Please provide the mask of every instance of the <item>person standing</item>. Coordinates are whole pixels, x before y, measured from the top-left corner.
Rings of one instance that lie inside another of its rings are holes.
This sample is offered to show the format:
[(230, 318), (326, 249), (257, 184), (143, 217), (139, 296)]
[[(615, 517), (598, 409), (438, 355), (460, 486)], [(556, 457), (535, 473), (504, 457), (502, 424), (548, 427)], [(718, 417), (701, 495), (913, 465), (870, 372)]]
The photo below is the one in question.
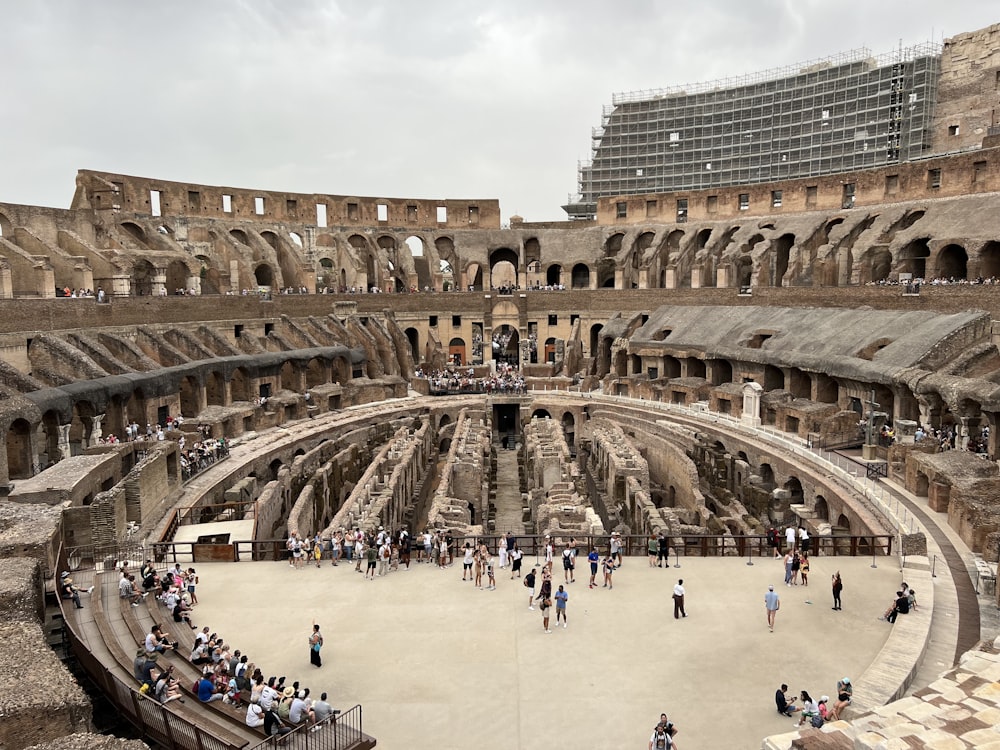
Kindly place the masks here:
[(552, 604), (552, 600), (547, 596), (543, 585), (542, 593), (539, 595), (540, 601), (540, 608), (543, 619), (543, 629), (546, 634), (548, 634), (552, 632), (549, 627), (550, 619), (550, 612)]
[(524, 577), (524, 586), (529, 589), (529, 610), (534, 610), (533, 604), (534, 598), (534, 590), (536, 577), (534, 566)]
[(669, 540), (666, 534), (662, 530), (657, 538), (657, 567), (661, 566), (669, 568), (669, 562), (668, 558), (669, 552)]
[(683, 585), (683, 579), (679, 579), (673, 590), (674, 614), (675, 619), (682, 617), (686, 617), (685, 606), (685, 589)]
[(558, 589), (555, 595), (556, 605), (556, 614), (557, 620), (556, 625), (558, 626), (561, 618), (563, 627), (567, 628), (567, 612), (568, 592), (565, 591), (563, 585), (559, 585)]
[(313, 621), (313, 631), (309, 637), (310, 653), (310, 663), (317, 668), (322, 666), (320, 653), (323, 643), (323, 638), (320, 630), (320, 626)]
[(658, 550), (657, 539), (655, 535), (651, 534), (647, 543), (648, 551), (648, 562), (650, 567), (656, 566), (657, 550)]
[(790, 524), (785, 530), (785, 536), (786, 546), (789, 552), (794, 552), (796, 545), (796, 527)]
[(792, 584), (792, 568), (794, 553), (791, 549), (784, 555), (783, 563), (785, 570), (785, 584), (790, 587)]
[(841, 610), (841, 594), (843, 587), (841, 576), (838, 570), (832, 577), (832, 582), (833, 610)]
[(774, 628), (776, 613), (780, 607), (780, 598), (774, 590), (773, 585), (769, 585), (768, 590), (764, 598), (767, 617), (767, 621), (770, 632), (773, 632)]
[(590, 582), (589, 586), (592, 590), (596, 585), (596, 576), (598, 571), (599, 561), (600, 559), (599, 554), (596, 548), (592, 546), (588, 555), (588, 559), (590, 566)]
[(519, 578), (521, 575), (521, 564), (523, 555), (516, 542), (514, 542), (510, 551), (511, 567), (511, 579), (515, 578), (515, 573)]

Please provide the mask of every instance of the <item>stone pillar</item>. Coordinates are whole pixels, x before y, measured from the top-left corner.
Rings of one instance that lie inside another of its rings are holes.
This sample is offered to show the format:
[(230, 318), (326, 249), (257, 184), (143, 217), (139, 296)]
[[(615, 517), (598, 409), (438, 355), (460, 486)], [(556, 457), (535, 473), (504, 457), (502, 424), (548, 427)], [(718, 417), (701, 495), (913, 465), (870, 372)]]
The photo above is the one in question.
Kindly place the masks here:
[(667, 268), (664, 273), (665, 278), (664, 283), (664, 288), (671, 289), (676, 289), (676, 269)]
[(113, 297), (130, 297), (132, 290), (132, 282), (130, 273), (119, 273), (114, 274), (112, 278), (112, 287), (109, 294)]
[(56, 296), (55, 287), (55, 277), (53, 269), (46, 258), (43, 262), (35, 263), (35, 270), (36, 292), (40, 297), (47, 298), (53, 298)]
[(154, 267), (154, 273), (151, 279), (151, 295), (155, 297), (160, 296), (166, 296), (169, 292), (166, 287), (166, 267)]
[(729, 267), (721, 267), (716, 269), (716, 288), (727, 288), (731, 286), (730, 271)]
[(238, 295), (242, 293), (243, 285), (242, 287), (239, 272), (239, 262), (233, 259), (229, 264), (230, 268), (229, 273), (229, 289)]
[(701, 280), (702, 278), (702, 268), (698, 267), (693, 267), (691, 273), (691, 288), (696, 289), (701, 288), (702, 284)]
[(105, 414), (96, 414), (91, 419), (91, 428), (90, 441), (88, 447), (93, 446), (98, 444), (103, 435), (102, 428), (102, 423), (106, 416)]
[(55, 457), (50, 456), (50, 463), (67, 458), (71, 456), (70, 437), (71, 424), (64, 425), (57, 425), (58, 440), (57, 447), (59, 455)]
[(201, 280), (200, 275), (192, 275), (187, 278), (186, 286), (187, 290), (193, 290), (197, 295), (201, 295)]
[(743, 403), (742, 414), (740, 420), (743, 425), (750, 427), (756, 428), (761, 426), (760, 411), (760, 404), (763, 388), (758, 382), (747, 382), (742, 389), (743, 397)]
[(13, 291), (12, 272), (8, 263), (4, 260), (0, 259), (0, 299), (9, 299), (13, 298)]
[(85, 261), (81, 261), (74, 265), (74, 285), (78, 288), (95, 290), (93, 271)]

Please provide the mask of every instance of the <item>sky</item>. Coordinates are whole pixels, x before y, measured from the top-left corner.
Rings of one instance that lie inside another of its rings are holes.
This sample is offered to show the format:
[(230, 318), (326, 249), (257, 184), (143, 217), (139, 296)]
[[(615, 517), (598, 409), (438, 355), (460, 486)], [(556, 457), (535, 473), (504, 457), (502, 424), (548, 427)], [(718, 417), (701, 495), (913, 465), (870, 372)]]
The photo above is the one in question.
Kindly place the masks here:
[(194, 183), (266, 190), (391, 198), (499, 199), (504, 222), (514, 213), (531, 222), (566, 219), (560, 207), (577, 189), (577, 164), (591, 157), (591, 135), (613, 93), (675, 86), (789, 66), (866, 46), (875, 54), (1000, 23), (1000, 8), (994, 0), (886, 0), (857, 4), (821, 0), (616, 0), (507, 0), (489, 3), (472, 0), (174, 0), (164, 3), (115, 0), (0, 0), (0, 202), (68, 208), (78, 168)]

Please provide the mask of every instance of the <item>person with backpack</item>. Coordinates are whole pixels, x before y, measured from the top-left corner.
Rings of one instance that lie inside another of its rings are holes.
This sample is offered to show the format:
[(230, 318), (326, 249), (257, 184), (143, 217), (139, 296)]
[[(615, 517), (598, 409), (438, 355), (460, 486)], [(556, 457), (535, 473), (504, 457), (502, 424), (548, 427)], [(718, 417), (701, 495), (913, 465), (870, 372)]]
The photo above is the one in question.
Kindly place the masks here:
[(677, 747), (668, 729), (667, 724), (661, 721), (655, 727), (649, 743), (649, 750), (666, 750)]

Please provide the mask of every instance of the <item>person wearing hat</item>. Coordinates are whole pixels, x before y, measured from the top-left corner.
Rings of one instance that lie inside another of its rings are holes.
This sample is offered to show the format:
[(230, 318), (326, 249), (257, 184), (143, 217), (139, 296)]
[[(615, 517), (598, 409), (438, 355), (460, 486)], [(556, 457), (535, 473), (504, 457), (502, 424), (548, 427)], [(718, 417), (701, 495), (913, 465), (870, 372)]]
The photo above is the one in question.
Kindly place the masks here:
[(150, 689), (154, 687), (154, 681), (152, 675), (152, 669), (157, 666), (158, 653), (148, 654), (143, 646), (137, 650), (133, 663), (133, 673), (136, 680), (141, 684), (147, 685)]
[(780, 599), (778, 595), (774, 590), (773, 585), (769, 585), (768, 590), (764, 597), (767, 620), (769, 631), (773, 633), (776, 613), (780, 607)]
[(839, 720), (844, 709), (851, 703), (853, 691), (852, 684), (850, 678), (846, 676), (837, 682), (837, 699), (829, 712), (829, 716), (830, 720)]
[(296, 687), (288, 686), (283, 689), (281, 696), (280, 701), (277, 705), (276, 709), (279, 716), (283, 721), (289, 721), (290, 707), (296, 693)]
[(291, 724), (300, 725), (304, 723), (312, 727), (315, 723), (315, 715), (311, 707), (311, 703), (308, 699), (309, 689), (307, 688), (298, 691), (291, 703), (289, 711), (289, 720)]
[[(72, 599), (77, 608), (83, 608), (80, 598), (80, 589), (76, 587), (68, 571), (62, 571), (60, 578), (60, 585), (61, 597), (65, 599)], [(92, 586), (85, 590), (88, 594), (92, 593), (94, 587)]]

